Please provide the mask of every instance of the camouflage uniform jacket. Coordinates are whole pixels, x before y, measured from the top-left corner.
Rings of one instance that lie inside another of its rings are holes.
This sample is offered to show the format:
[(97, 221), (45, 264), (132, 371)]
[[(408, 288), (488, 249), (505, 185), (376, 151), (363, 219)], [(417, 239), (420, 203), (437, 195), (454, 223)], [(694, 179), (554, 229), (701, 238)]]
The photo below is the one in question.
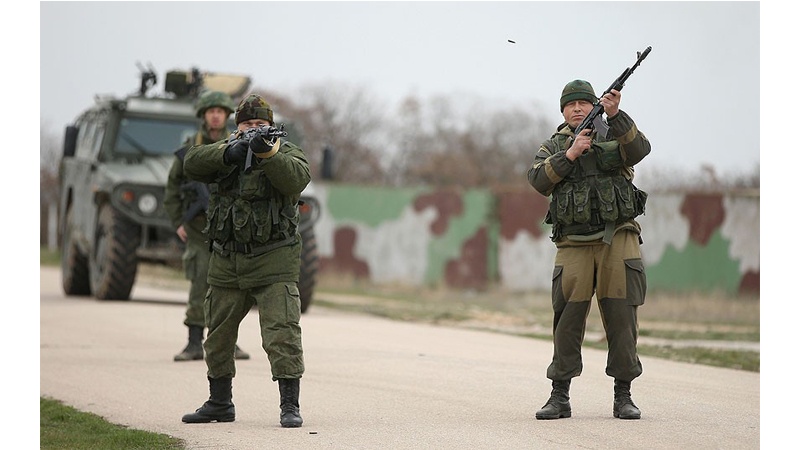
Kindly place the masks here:
[[(541, 144), (536, 154), (534, 161), (527, 174), (529, 184), (543, 195), (551, 197), (551, 212), (554, 191), (559, 183), (576, 181), (587, 173), (602, 173), (619, 175), (627, 181), (632, 182), (634, 174), (633, 166), (650, 153), (651, 146), (644, 134), (640, 132), (628, 114), (621, 110), (616, 115), (608, 119), (609, 133), (605, 140), (597, 135), (593, 134), (592, 147), (587, 154), (571, 162), (566, 156), (566, 151), (575, 135), (567, 123), (562, 123), (555, 134), (548, 140)], [(562, 235), (558, 231), (558, 225), (554, 225), (553, 239), (557, 246), (590, 245), (602, 242), (597, 232), (591, 233), (591, 239), (578, 235)], [(634, 219), (615, 224), (614, 234), (623, 229), (630, 229), (640, 234), (641, 228)], [(596, 168), (602, 164), (609, 168), (603, 171)]]
[(298, 201), (303, 190), (310, 181), (309, 166), (303, 150), (291, 142), (282, 140), (278, 152), (267, 158), (257, 160), (248, 174), (239, 167), (226, 165), (222, 159), (229, 138), (218, 142), (189, 148), (184, 161), (184, 172), (191, 179), (209, 184), (210, 197), (206, 232), (214, 247), (211, 257), (208, 280), (210, 285), (232, 288), (245, 289), (281, 282), (299, 282), (301, 242), (297, 226), (299, 222)]

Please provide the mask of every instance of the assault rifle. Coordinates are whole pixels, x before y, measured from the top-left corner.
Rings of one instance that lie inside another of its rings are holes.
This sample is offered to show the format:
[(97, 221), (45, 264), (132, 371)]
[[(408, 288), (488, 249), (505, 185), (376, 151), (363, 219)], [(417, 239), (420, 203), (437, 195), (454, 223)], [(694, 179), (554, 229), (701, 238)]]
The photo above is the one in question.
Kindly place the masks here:
[(188, 223), (198, 215), (207, 210), (209, 202), (209, 191), (206, 184), (196, 181), (192, 181), (182, 185), (181, 189), (188, 194), (189, 193), (195, 193), (195, 198), (184, 213), (181, 219), (182, 223)]
[[(279, 138), (288, 136), (288, 132), (284, 131), (285, 124), (281, 124), (279, 128), (264, 125), (248, 129), (244, 132), (241, 138), (249, 142), (254, 138), (264, 138), (268, 144), (272, 144)], [(248, 146), (248, 151), (246, 157), (244, 167), (244, 172), (247, 173), (251, 170), (252, 165), (256, 156)]]
[[(582, 131), (587, 128), (592, 129), (596, 129), (601, 136), (605, 138), (607, 134), (609, 127), (602, 118), (604, 108), (601, 104), (599, 98), (594, 105), (592, 110), (575, 130), (575, 137)], [(613, 90), (621, 91), (626, 81), (635, 70), (651, 51), (651, 47), (649, 46), (642, 52), (637, 52), (637, 61), (633, 66), (625, 69), (622, 73), (600, 97)]]

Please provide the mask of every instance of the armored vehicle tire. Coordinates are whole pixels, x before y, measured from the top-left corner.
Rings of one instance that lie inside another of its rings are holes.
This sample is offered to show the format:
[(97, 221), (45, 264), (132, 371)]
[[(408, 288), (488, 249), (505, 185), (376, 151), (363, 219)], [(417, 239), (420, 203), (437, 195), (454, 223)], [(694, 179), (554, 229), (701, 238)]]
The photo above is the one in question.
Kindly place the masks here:
[(89, 260), (91, 288), (95, 297), (102, 300), (128, 300), (136, 277), (138, 260), (136, 253), (141, 238), (138, 226), (128, 220), (108, 204), (104, 204), (100, 209), (97, 220), (94, 243), (94, 250)]
[(66, 295), (83, 296), (87, 296), (91, 294), (89, 276), (88, 262), (86, 256), (81, 253), (72, 239), (73, 227), (73, 217), (74, 213), (72, 207), (69, 207), (65, 216), (66, 217), (61, 239), (61, 260), (62, 286), (63, 290)]
[(301, 264), (299, 282), (298, 287), (300, 295), (301, 305), (301, 313), (305, 313), (311, 305), (315, 286), (318, 268), (318, 255), (316, 239), (313, 227), (308, 227), (301, 230), (302, 243)]

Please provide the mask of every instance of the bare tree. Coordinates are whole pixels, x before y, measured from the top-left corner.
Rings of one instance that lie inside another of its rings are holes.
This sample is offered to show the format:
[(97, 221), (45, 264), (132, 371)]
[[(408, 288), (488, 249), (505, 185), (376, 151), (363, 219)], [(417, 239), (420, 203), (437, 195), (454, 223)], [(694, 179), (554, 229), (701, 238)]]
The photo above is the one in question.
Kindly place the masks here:
[(409, 96), (402, 100), (396, 111), (395, 120), (389, 126), (390, 133), (393, 137), (390, 150), (392, 155), (386, 173), (386, 182), (391, 185), (400, 186), (409, 182), (408, 174), (416, 164), (414, 159), (419, 149), (424, 147), (430, 136), (422, 126), (427, 122), (423, 116), (423, 106), (421, 100), (415, 96)]
[[(555, 133), (557, 124), (547, 119), (540, 106), (534, 103), (522, 105), (498, 105), (475, 95), (437, 96), (425, 99), (409, 95), (391, 113), (363, 88), (342, 83), (306, 86), (296, 93), (278, 94), (267, 91), (260, 92), (281, 116), (295, 125), (302, 136), (302, 145), (309, 159), (314, 177), (319, 179), (325, 147), (332, 149), (335, 156), (335, 180), (349, 183), (370, 184), (480, 187), (498, 186), (519, 187), (527, 186), (526, 174), (541, 143)], [(755, 166), (751, 172), (732, 175), (715, 173), (711, 168), (698, 168), (699, 173), (659, 173), (657, 167), (641, 179), (644, 189), (685, 189), (689, 187), (706, 190), (746, 189), (759, 187), (759, 168)]]
[(327, 147), (333, 150), (336, 157), (335, 175), (337, 180), (358, 183), (372, 183), (381, 182), (384, 178), (385, 167), (383, 151), (385, 118), (382, 113), (385, 109), (362, 88), (336, 83), (338, 84), (307, 86), (291, 98), (264, 92), (264, 96), (274, 103), (276, 109), (282, 116), (298, 125), (302, 133), (302, 145), (312, 167), (312, 176), (318, 176), (321, 169), (323, 150)]
[[(553, 126), (545, 120), (537, 117), (535, 113), (515, 106), (504, 109), (493, 109), (481, 98), (458, 98), (437, 97), (430, 100), (427, 111), (417, 99), (409, 99), (400, 106), (409, 115), (404, 123), (405, 128), (396, 131), (404, 145), (404, 159), (396, 164), (406, 172), (400, 178), (407, 182), (437, 185), (456, 185), (466, 187), (476, 187), (503, 184), (526, 184), (525, 173), (534, 156), (540, 142), (551, 135)], [(413, 127), (414, 133), (408, 130)]]

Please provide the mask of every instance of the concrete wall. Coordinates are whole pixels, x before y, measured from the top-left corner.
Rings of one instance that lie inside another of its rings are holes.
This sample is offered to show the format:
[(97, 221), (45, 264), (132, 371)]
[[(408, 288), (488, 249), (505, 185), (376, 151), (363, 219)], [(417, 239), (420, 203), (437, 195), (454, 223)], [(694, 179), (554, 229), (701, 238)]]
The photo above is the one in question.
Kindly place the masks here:
[[(391, 188), (317, 184), (314, 189), (322, 204), (322, 215), (316, 229), (322, 274), (346, 274), (378, 284), (445, 285), (456, 288), (484, 289), (492, 285), (515, 291), (549, 290), (555, 247), (549, 238), (551, 226), (542, 224), (549, 201), (531, 189), (518, 190)], [(731, 293), (758, 293), (760, 273), (759, 236), (760, 197), (757, 192), (748, 194), (650, 193), (646, 213), (638, 219), (643, 228), (643, 253), (650, 288), (683, 291), (702, 291), (719, 290)]]

